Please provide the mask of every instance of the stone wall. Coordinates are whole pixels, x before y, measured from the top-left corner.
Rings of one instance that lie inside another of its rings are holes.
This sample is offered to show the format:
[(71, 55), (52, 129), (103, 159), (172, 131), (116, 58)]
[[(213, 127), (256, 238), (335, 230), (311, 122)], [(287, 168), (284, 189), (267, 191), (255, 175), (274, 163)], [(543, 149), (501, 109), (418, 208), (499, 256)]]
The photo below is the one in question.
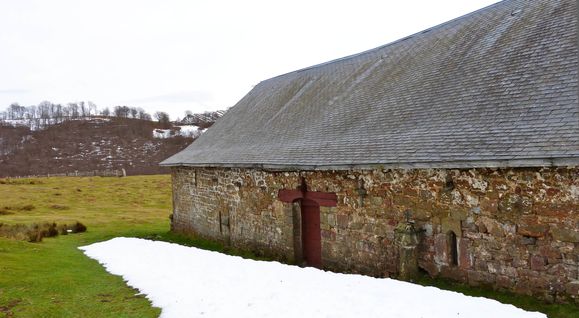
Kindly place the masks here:
[(338, 198), (337, 207), (321, 207), (322, 257), (324, 269), (378, 276), (396, 276), (398, 272), (398, 250), (395, 244), (395, 227), (409, 214), (420, 230), (419, 266), (433, 276), (447, 277), (474, 285), (489, 285), (498, 289), (533, 295), (553, 300), (563, 300), (570, 297), (579, 302), (579, 168), (460, 169), (372, 170), (334, 171), (271, 172), (249, 169), (195, 168), (178, 167), (172, 169), (174, 201), (173, 227), (175, 231), (194, 234), (274, 257), (287, 262), (300, 263), (301, 254), (299, 236), (299, 204), (278, 201), (278, 190), (298, 188), (304, 178), (309, 191), (334, 192)]

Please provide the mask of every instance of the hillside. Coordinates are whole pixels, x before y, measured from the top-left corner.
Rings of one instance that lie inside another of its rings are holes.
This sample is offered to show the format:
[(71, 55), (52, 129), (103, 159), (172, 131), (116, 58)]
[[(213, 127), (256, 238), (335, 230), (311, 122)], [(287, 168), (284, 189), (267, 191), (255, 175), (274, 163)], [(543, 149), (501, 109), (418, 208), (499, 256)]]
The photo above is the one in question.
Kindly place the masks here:
[(198, 135), (195, 129), (187, 129), (183, 136), (179, 133), (180, 127), (163, 125), (153, 121), (130, 118), (107, 117), (66, 121), (38, 130), (32, 130), (26, 126), (16, 126), (0, 122), (0, 177), (53, 174), (124, 168), (129, 175), (163, 173), (169, 170), (158, 166), (159, 162), (189, 145)]

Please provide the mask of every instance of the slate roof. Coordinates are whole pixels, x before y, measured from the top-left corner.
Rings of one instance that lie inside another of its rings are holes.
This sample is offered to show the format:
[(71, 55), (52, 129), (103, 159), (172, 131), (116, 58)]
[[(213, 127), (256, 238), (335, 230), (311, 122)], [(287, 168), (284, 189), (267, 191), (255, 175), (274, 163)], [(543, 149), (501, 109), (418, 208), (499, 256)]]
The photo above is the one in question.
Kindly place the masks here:
[(579, 113), (578, 88), (577, 4), (575, 0), (552, 1), (548, 0), (514, 1), (501, 2), (389, 44), (358, 54), (292, 72), (263, 81), (256, 86), (196, 141), (184, 150), (161, 163), (166, 166), (199, 166), (258, 167), (283, 170), (318, 169), (443, 167), (566, 166), (579, 165)]

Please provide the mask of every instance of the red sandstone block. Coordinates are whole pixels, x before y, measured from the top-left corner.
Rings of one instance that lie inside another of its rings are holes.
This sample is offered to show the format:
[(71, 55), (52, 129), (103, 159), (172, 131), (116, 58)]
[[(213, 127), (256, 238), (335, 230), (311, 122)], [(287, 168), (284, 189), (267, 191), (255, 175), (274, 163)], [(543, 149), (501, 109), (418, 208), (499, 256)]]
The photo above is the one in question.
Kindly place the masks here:
[(565, 290), (568, 295), (570, 295), (576, 299), (579, 299), (579, 281), (575, 281), (573, 282), (567, 283), (565, 286)]
[(334, 231), (328, 230), (321, 230), (321, 235), (323, 239), (331, 241), (335, 241), (336, 239), (336, 234)]
[(549, 282), (546, 277), (541, 276), (539, 277), (533, 277), (529, 278), (529, 283), (531, 290), (532, 290), (539, 293), (546, 291), (548, 286), (549, 286)]
[(544, 237), (549, 229), (549, 225), (537, 224), (534, 224), (530, 225), (525, 225), (519, 226), (517, 230), (517, 234), (529, 237), (540, 238), (540, 237)]
[(441, 269), (440, 274), (441, 277), (449, 278), (456, 281), (466, 282), (468, 276), (467, 272), (460, 269), (456, 267), (443, 266)]
[(515, 292), (522, 294), (531, 295), (532, 295), (529, 279), (525, 277), (520, 279), (515, 282), (515, 286), (514, 288)]
[(339, 214), (338, 213), (337, 218), (338, 227), (344, 229), (348, 227), (349, 221), (349, 216), (346, 214)]
[(470, 269), (472, 266), (472, 255), (470, 249), (470, 240), (463, 238), (459, 241), (459, 265), (461, 269)]
[(496, 198), (490, 198), (484, 197), (480, 199), (480, 204), (481, 212), (485, 215), (496, 215), (496, 214), (498, 207), (498, 199)]
[(440, 264), (447, 264), (448, 262), (448, 245), (446, 237), (446, 235), (442, 234), (437, 234), (435, 237), (434, 247), (435, 251), (435, 260)]
[(546, 246), (541, 246), (538, 248), (538, 252), (543, 256), (546, 258), (551, 259), (561, 259), (562, 255), (558, 248), (553, 247), (549, 245), (544, 245)]
[(532, 255), (530, 259), (530, 261), (531, 269), (537, 271), (541, 271), (545, 269), (546, 261), (545, 257), (541, 255)]
[(486, 261), (481, 260), (477, 260), (475, 263), (474, 269), (478, 271), (487, 271), (488, 269), (488, 265)]
[(576, 203), (574, 202), (569, 203), (555, 202), (549, 202), (551, 203), (545, 202), (547, 203), (537, 203), (533, 205), (533, 212), (540, 216), (547, 216), (557, 218), (564, 218), (573, 215), (576, 209)]

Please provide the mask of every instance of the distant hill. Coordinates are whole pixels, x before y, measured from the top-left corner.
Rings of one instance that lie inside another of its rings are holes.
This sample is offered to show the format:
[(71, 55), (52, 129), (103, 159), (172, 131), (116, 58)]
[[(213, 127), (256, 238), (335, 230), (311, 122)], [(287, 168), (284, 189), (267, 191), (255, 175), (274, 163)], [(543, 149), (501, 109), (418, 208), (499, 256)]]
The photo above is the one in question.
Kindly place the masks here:
[(83, 119), (68, 120), (60, 123), (48, 125), (41, 129), (21, 122), (0, 121), (0, 177), (53, 174), (125, 168), (128, 175), (166, 173), (168, 169), (157, 166), (159, 162), (189, 145), (203, 131), (196, 126), (174, 126), (151, 121), (132, 118), (106, 117), (95, 117)]

